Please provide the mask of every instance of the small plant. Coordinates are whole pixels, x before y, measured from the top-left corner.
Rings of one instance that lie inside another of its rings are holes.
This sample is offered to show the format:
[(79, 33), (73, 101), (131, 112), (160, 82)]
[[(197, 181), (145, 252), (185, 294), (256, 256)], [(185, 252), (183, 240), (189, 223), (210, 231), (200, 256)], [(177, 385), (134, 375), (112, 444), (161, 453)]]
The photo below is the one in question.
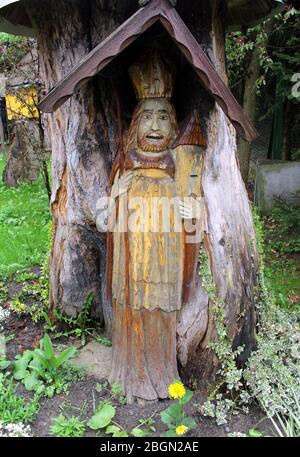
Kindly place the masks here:
[(5, 370), (10, 366), (11, 362), (5, 358), (7, 357), (5, 356), (1, 356), (1, 351), (0, 354), (0, 372), (1, 370)]
[(25, 271), (17, 273), (14, 277), (14, 280), (21, 283), (33, 280), (37, 280), (38, 278), (38, 276), (34, 273), (30, 271)]
[(3, 324), (8, 317), (9, 319), (10, 314), (9, 310), (5, 309), (0, 306), (0, 332), (4, 331), (3, 330)]
[(285, 414), (277, 412), (274, 417), (268, 416), (273, 424), (275, 430), (278, 437), (300, 437), (300, 404), (297, 396), (294, 392), (293, 395), (295, 404), (294, 409), (288, 408)]
[[(217, 298), (207, 264), (207, 258), (202, 255), (202, 263), (200, 272), (205, 288), (212, 303), (218, 339), (211, 345), (218, 356), (221, 366), (221, 381), (208, 400), (199, 409), (202, 414), (215, 418), (218, 425), (226, 424), (228, 414), (236, 414), (241, 410), (247, 414), (250, 404), (254, 402), (260, 406), (270, 419), (275, 421), (279, 429), (284, 427), (293, 420), (292, 428), (296, 423), (295, 418), (299, 418), (299, 410), (298, 401), (294, 393), (299, 391), (299, 330), (296, 313), (288, 313), (280, 309), (271, 289), (266, 273), (264, 243), (264, 228), (259, 214), (255, 210), (254, 218), (260, 262), (258, 278), (260, 283), (255, 292), (255, 300), (257, 316), (257, 348), (251, 355), (242, 370), (237, 367), (235, 361), (237, 352), (232, 350), (227, 334), (222, 307)], [(283, 424), (279, 424), (281, 418)], [(284, 433), (282, 429), (280, 433)]]
[(35, 417), (39, 409), (39, 397), (37, 394), (33, 399), (26, 403), (22, 397), (16, 393), (17, 386), (13, 383), (12, 379), (8, 378), (8, 376), (0, 373), (0, 421), (2, 425), (22, 423), (25, 422), (30, 422), (35, 419)]
[(126, 397), (123, 396), (122, 389), (120, 385), (115, 383), (110, 387), (109, 388), (108, 382), (105, 382), (101, 384), (97, 382), (95, 389), (98, 393), (102, 393), (100, 392), (105, 391), (110, 394), (108, 401), (117, 400), (121, 405), (125, 405), (126, 403)]
[(58, 321), (64, 322), (68, 325), (74, 329), (67, 333), (70, 335), (75, 335), (81, 339), (81, 344), (83, 347), (86, 343), (86, 339), (88, 335), (92, 336), (94, 331), (92, 320), (90, 316), (90, 312), (93, 299), (93, 294), (89, 294), (83, 306), (82, 310), (76, 318), (67, 317), (63, 315), (57, 310), (54, 311), (55, 317)]
[(129, 435), (127, 431), (120, 426), (118, 425), (110, 425), (106, 428), (105, 432), (106, 434), (111, 435), (115, 438), (120, 438), (129, 437)]
[(51, 434), (57, 437), (83, 437), (85, 430), (85, 425), (83, 421), (74, 416), (66, 418), (61, 414), (59, 416), (53, 419), (53, 425), (51, 425), (50, 430)]
[(130, 434), (122, 427), (112, 421), (112, 424), (106, 427), (105, 432), (106, 434), (110, 434), (114, 437), (127, 437), (132, 436), (137, 438), (147, 437), (152, 435), (152, 433), (156, 431), (155, 423), (151, 417), (145, 420), (141, 419), (140, 418), (139, 423), (136, 427), (131, 430)]
[(162, 422), (168, 426), (168, 431), (163, 434), (163, 436), (168, 437), (183, 436), (190, 430), (194, 429), (196, 427), (196, 423), (193, 418), (186, 416), (185, 411), (185, 406), (191, 399), (193, 395), (192, 391), (187, 391), (181, 381), (175, 380), (169, 387), (169, 394), (172, 399), (177, 401), (175, 402), (164, 411), (160, 414)]
[(0, 420), (0, 437), (32, 437), (32, 434), (30, 426), (22, 423), (14, 424), (9, 424), (5, 425)]
[(0, 305), (2, 305), (3, 301), (7, 298), (9, 289), (7, 285), (2, 281), (0, 281)]
[(98, 343), (104, 345), (102, 346), (111, 347), (112, 345), (112, 341), (110, 339), (103, 336), (102, 336), (95, 334), (94, 333), (94, 337), (95, 339)]
[(258, 438), (263, 437), (263, 433), (259, 431), (254, 428), (251, 428), (248, 432), (247, 436), (250, 437), (254, 438)]
[(232, 432), (227, 435), (227, 436), (231, 438), (245, 438), (248, 436), (244, 433), (240, 432)]
[(201, 278), (202, 285), (206, 292), (212, 305), (212, 309), (217, 338), (208, 345), (214, 351), (220, 362), (220, 368), (217, 373), (220, 377), (220, 381), (205, 403), (199, 409), (203, 415), (215, 418), (217, 425), (222, 425), (227, 423), (227, 417), (230, 412), (236, 413), (235, 402), (230, 398), (223, 398), (223, 394), (219, 393), (220, 389), (226, 386), (228, 392), (232, 393), (238, 391), (242, 385), (242, 378), (243, 370), (237, 368), (236, 360), (239, 354), (243, 351), (243, 347), (239, 347), (233, 352), (232, 345), (228, 337), (225, 316), (225, 311), (223, 302), (219, 299), (210, 266), (208, 255), (202, 245), (199, 254), (199, 274)]
[(96, 409), (95, 413), (94, 414), (89, 421), (87, 425), (93, 430), (97, 430), (104, 429), (110, 425), (116, 413), (116, 408), (108, 401), (102, 401)]
[[(52, 396), (56, 392), (64, 391), (64, 378), (62, 368), (70, 358), (74, 356), (76, 352), (76, 347), (71, 347), (56, 355), (55, 354), (51, 340), (49, 336), (46, 333), (40, 343), (40, 348), (33, 351), (28, 350), (16, 358), (13, 375), (16, 380), (22, 381), (26, 389), (30, 391), (32, 390), (42, 392), (48, 396)], [(46, 389), (47, 385), (50, 389)]]
[[(58, 332), (54, 334), (53, 338), (68, 337), (73, 335), (81, 339), (81, 346), (85, 346), (88, 337), (92, 337), (98, 342), (106, 346), (111, 346), (112, 344), (109, 339), (104, 337), (97, 334), (96, 329), (98, 322), (91, 318), (91, 308), (93, 300), (93, 296), (91, 293), (87, 298), (83, 306), (82, 310), (76, 318), (64, 316), (59, 310), (54, 310), (54, 316), (57, 321), (66, 324), (70, 329), (62, 332)], [(55, 332), (58, 325), (52, 323), (48, 315), (44, 312), (44, 318), (46, 321), (46, 327), (48, 331)]]
[(139, 425), (136, 427), (131, 431), (131, 435), (135, 437), (148, 437), (152, 435), (152, 433), (156, 433), (155, 423), (152, 417), (152, 416), (145, 420), (141, 419), (139, 421)]
[(124, 429), (121, 425), (115, 422), (114, 419), (116, 412), (116, 407), (111, 403), (116, 401), (121, 405), (126, 405), (126, 398), (123, 394), (121, 386), (118, 384), (114, 384), (110, 387), (107, 382), (101, 384), (97, 383), (95, 387), (96, 391), (101, 394), (102, 392), (109, 395), (109, 399), (102, 400), (97, 408), (94, 407), (94, 414), (88, 423), (89, 427), (94, 430), (102, 430), (105, 434), (112, 435), (112, 437), (126, 437), (130, 436), (139, 437), (143, 437), (151, 435), (155, 431), (154, 422), (152, 418), (155, 413), (150, 417), (144, 420), (140, 419), (138, 425), (132, 429), (130, 433)]
[(98, 406), (95, 410), (94, 414), (87, 423), (88, 427), (95, 431), (102, 431), (106, 434), (111, 435), (116, 438), (127, 437), (131, 435), (135, 437), (143, 437), (151, 435), (152, 433), (156, 431), (152, 417), (152, 416), (145, 420), (139, 419), (139, 425), (132, 429), (130, 434), (119, 424), (114, 421), (114, 418), (116, 414), (116, 408), (112, 404), (110, 400), (102, 400)]
[[(48, 255), (45, 259), (40, 276), (33, 284), (25, 284), (19, 293), (14, 294), (9, 304), (11, 310), (19, 316), (25, 315), (29, 315), (34, 323), (41, 321), (44, 317), (45, 311), (48, 307), (49, 300), (48, 285)], [(19, 277), (33, 279), (32, 273), (23, 273)]]

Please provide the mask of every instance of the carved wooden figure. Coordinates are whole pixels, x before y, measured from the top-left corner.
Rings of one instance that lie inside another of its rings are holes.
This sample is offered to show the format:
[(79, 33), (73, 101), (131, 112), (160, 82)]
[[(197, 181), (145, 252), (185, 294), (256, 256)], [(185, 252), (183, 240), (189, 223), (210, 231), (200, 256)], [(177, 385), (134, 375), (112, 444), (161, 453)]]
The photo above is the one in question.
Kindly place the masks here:
[[(118, 162), (114, 168), (115, 175), (111, 193), (113, 199), (118, 202), (118, 216), (114, 224), (122, 230), (116, 230), (113, 235), (112, 270), (113, 336), (113, 356), (110, 382), (120, 384), (129, 402), (135, 398), (150, 400), (168, 397), (168, 385), (179, 376), (177, 369), (176, 340), (176, 326), (177, 312), (181, 309), (183, 292), (185, 241), (182, 219), (193, 219), (191, 203), (180, 199), (188, 196), (189, 170), (183, 159), (177, 159), (177, 155), (186, 155), (182, 148), (172, 149), (172, 145), (176, 139), (178, 130), (175, 111), (171, 101), (174, 74), (171, 65), (155, 52), (145, 56), (130, 68), (130, 74), (135, 87), (138, 103), (133, 115), (125, 148), (125, 165), (122, 171)], [(124, 220), (128, 221), (129, 208), (139, 214), (137, 224), (128, 224), (124, 231)], [(198, 189), (193, 188), (193, 196), (200, 196), (200, 178)], [(201, 132), (193, 123), (194, 133), (200, 137)], [(198, 160), (190, 155), (187, 160), (192, 164)], [(200, 159), (200, 151), (193, 151), (192, 155), (198, 154)]]

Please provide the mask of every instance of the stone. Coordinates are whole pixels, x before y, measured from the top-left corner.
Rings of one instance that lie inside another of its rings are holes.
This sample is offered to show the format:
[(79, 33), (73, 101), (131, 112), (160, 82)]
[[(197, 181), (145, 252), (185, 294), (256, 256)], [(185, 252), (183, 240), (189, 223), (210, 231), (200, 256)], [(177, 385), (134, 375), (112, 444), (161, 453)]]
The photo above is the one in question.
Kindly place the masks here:
[(72, 363), (76, 366), (85, 369), (88, 375), (93, 376), (99, 379), (99, 380), (108, 379), (111, 370), (112, 348), (103, 345), (96, 342), (97, 341), (92, 341), (79, 351), (79, 355), (73, 359)]
[(276, 161), (265, 161), (257, 163), (257, 169), (255, 191), (255, 205), (266, 211), (272, 209), (276, 204), (279, 201), (295, 206), (300, 207), (300, 162)]

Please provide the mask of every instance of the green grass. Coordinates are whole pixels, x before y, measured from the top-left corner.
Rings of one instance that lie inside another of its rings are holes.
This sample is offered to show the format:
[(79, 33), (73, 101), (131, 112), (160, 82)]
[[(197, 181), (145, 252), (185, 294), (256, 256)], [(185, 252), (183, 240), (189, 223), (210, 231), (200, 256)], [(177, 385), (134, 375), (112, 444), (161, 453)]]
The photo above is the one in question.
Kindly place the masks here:
[(294, 311), (300, 311), (300, 262), (292, 259), (288, 260), (277, 260), (267, 261), (266, 270), (266, 276), (268, 279), (278, 305), (282, 308)]
[(48, 241), (49, 223), (51, 218), (49, 208), (49, 203), (42, 177), (35, 183), (22, 183), (16, 188), (9, 188), (2, 182), (2, 173), (5, 166), (5, 155), (0, 153), (0, 278), (4, 278), (16, 272), (32, 266), (42, 264), (45, 255), (48, 249)]
[(276, 206), (264, 219), (266, 239), (265, 240), (266, 266), (266, 277), (267, 277), (277, 303), (282, 308), (291, 311), (300, 311), (300, 209), (281, 203)]

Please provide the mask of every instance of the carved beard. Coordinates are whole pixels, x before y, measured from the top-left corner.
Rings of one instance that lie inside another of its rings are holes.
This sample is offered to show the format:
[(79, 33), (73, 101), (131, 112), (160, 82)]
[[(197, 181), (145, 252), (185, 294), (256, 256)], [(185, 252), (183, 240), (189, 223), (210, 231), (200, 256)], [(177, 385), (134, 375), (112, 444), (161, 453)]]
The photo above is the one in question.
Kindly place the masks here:
[(157, 143), (150, 143), (145, 135), (143, 138), (138, 138), (138, 146), (142, 151), (149, 152), (160, 152), (164, 151), (169, 148), (170, 141), (170, 137), (165, 137), (161, 140), (156, 142)]

